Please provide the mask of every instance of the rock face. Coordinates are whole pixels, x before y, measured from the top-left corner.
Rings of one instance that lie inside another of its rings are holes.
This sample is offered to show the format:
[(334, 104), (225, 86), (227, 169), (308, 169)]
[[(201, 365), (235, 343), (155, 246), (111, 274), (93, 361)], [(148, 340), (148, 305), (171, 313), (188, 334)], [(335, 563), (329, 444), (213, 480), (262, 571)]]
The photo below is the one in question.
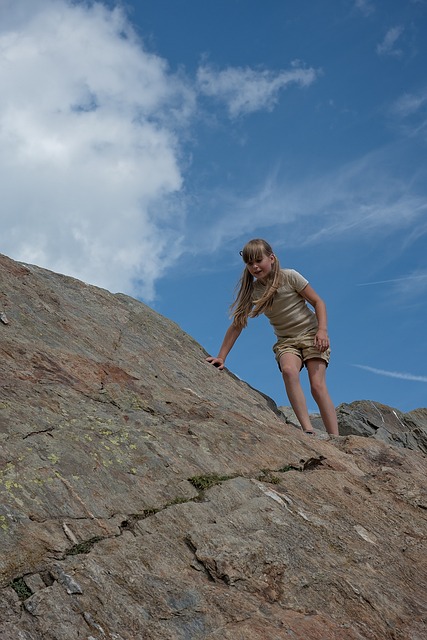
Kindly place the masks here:
[[(178, 327), (140, 302), (47, 271), (0, 257), (0, 343), (2, 367), (0, 386), (0, 637), (4, 640), (217, 640), (363, 640), (423, 640), (426, 636), (426, 460), (423, 451), (391, 445), (376, 438), (350, 435), (309, 439), (285, 420), (272, 401), (236, 378), (205, 363), (204, 350)], [(360, 405), (340, 407), (340, 422), (344, 435), (360, 420)], [(372, 427), (400, 433), (392, 409), (382, 408), (382, 419)], [(424, 411), (411, 413), (415, 425), (426, 417)]]
[(349, 404), (343, 404), (338, 407), (337, 412), (340, 425), (340, 432), (344, 435), (352, 434), (372, 437), (396, 446), (418, 449), (427, 454), (427, 409), (417, 409), (408, 413), (404, 413), (379, 403), (366, 401), (359, 401)]
[[(357, 435), (374, 438), (392, 445), (421, 451), (427, 454), (427, 409), (423, 408), (404, 413), (380, 403), (371, 401), (356, 401), (350, 404), (341, 404), (337, 409), (337, 414), (341, 435)], [(295, 426), (299, 426), (298, 420), (290, 407), (281, 407), (279, 408), (287, 423)], [(319, 414), (312, 414), (310, 418), (316, 430), (326, 432)]]

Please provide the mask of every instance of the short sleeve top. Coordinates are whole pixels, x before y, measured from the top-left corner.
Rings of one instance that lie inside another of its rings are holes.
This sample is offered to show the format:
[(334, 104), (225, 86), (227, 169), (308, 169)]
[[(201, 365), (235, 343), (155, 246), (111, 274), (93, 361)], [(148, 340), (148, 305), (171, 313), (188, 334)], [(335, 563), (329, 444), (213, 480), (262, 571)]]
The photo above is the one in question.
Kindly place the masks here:
[[(308, 282), (300, 273), (292, 269), (282, 269), (283, 282), (275, 294), (271, 308), (264, 312), (271, 324), (277, 337), (282, 338), (294, 337), (317, 330), (318, 326), (316, 315), (307, 305), (305, 300), (299, 293), (307, 286)], [(254, 302), (263, 296), (264, 289), (264, 285), (257, 280), (254, 284)]]

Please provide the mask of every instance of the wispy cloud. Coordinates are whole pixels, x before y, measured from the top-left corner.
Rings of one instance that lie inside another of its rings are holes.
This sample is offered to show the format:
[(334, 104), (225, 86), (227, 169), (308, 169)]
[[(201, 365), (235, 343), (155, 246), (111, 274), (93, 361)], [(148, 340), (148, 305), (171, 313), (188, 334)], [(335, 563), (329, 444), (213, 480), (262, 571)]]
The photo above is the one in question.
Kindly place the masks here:
[(355, 0), (355, 6), (364, 16), (368, 16), (372, 14), (375, 10), (375, 8), (374, 3), (370, 0)]
[(396, 372), (379, 369), (368, 366), (356, 364), (351, 365), (358, 368), (378, 375), (410, 381), (421, 382), (427, 383), (427, 376), (423, 376), (415, 375), (408, 373), (400, 372)]
[(302, 87), (306, 87), (313, 83), (319, 72), (312, 68), (307, 68), (299, 61), (295, 61), (289, 69), (277, 72), (248, 68), (229, 67), (223, 70), (217, 70), (208, 65), (201, 66), (198, 70), (197, 77), (199, 89), (201, 93), (224, 103), (227, 107), (230, 117), (234, 118), (263, 109), (271, 110), (277, 103), (280, 91), (292, 84)]
[(385, 56), (400, 57), (403, 53), (402, 49), (398, 48), (395, 46), (404, 31), (404, 26), (399, 25), (389, 29), (385, 35), (381, 43), (378, 44), (376, 50), (379, 56)]
[[(210, 239), (206, 242), (213, 251), (228, 238), (250, 233), (260, 226), (260, 211), (262, 211), (263, 225), (270, 226), (282, 225), (286, 230), (287, 242), (305, 246), (328, 242), (332, 239), (369, 235), (375, 232), (383, 236), (398, 229), (402, 230), (402, 240), (409, 235), (416, 237), (425, 232), (424, 225), (427, 212), (427, 197), (421, 190), (417, 193), (416, 187), (409, 189), (400, 162), (404, 154), (401, 145), (396, 148), (389, 146), (328, 172), (319, 171), (316, 176), (304, 176), (299, 183), (294, 181), (291, 185), (273, 172), (262, 184), (254, 186), (253, 193), (239, 199), (234, 193), (228, 193), (223, 189), (210, 199), (215, 205), (215, 215), (211, 215), (212, 227), (207, 234), (203, 229), (203, 236)], [(393, 166), (392, 157), (400, 158), (397, 166)], [(199, 244), (206, 251), (206, 247), (202, 237)]]
[(391, 107), (391, 112), (400, 117), (405, 118), (416, 113), (427, 105), (427, 89), (417, 94), (406, 93), (398, 98)]
[(396, 119), (403, 132), (408, 136), (415, 137), (427, 138), (427, 88), (416, 93), (406, 93), (399, 97), (393, 104), (390, 109), (391, 116)]

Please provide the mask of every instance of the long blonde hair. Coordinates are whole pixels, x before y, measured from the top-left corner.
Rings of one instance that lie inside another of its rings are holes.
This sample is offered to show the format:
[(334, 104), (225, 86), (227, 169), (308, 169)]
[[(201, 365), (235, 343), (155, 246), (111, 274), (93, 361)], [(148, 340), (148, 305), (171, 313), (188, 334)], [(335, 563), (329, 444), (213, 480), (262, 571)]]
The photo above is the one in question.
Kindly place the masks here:
[[(254, 301), (253, 296), (255, 278), (251, 275), (246, 267), (243, 272), (239, 282), (236, 288), (237, 293), (234, 301), (230, 308), (231, 316), (235, 325), (239, 328), (243, 328), (247, 326), (248, 317), (256, 317), (271, 307), (274, 296), (282, 282), (282, 280), (279, 261), (276, 256), (263, 294), (258, 300)], [(240, 253), (245, 263), (260, 261), (263, 257), (275, 255), (269, 243), (262, 239), (253, 239), (248, 242)]]

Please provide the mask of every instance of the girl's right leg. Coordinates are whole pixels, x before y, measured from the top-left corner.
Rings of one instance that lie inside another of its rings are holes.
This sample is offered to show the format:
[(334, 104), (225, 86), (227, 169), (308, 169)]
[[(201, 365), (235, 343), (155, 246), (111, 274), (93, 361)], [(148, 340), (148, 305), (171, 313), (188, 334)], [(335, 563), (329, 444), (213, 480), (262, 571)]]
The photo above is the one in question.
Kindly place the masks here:
[(284, 353), (280, 358), (280, 366), (288, 398), (294, 412), (304, 431), (312, 431), (313, 429), (310, 421), (304, 393), (300, 381), (300, 374), (302, 362), (300, 358), (296, 354), (290, 353)]

